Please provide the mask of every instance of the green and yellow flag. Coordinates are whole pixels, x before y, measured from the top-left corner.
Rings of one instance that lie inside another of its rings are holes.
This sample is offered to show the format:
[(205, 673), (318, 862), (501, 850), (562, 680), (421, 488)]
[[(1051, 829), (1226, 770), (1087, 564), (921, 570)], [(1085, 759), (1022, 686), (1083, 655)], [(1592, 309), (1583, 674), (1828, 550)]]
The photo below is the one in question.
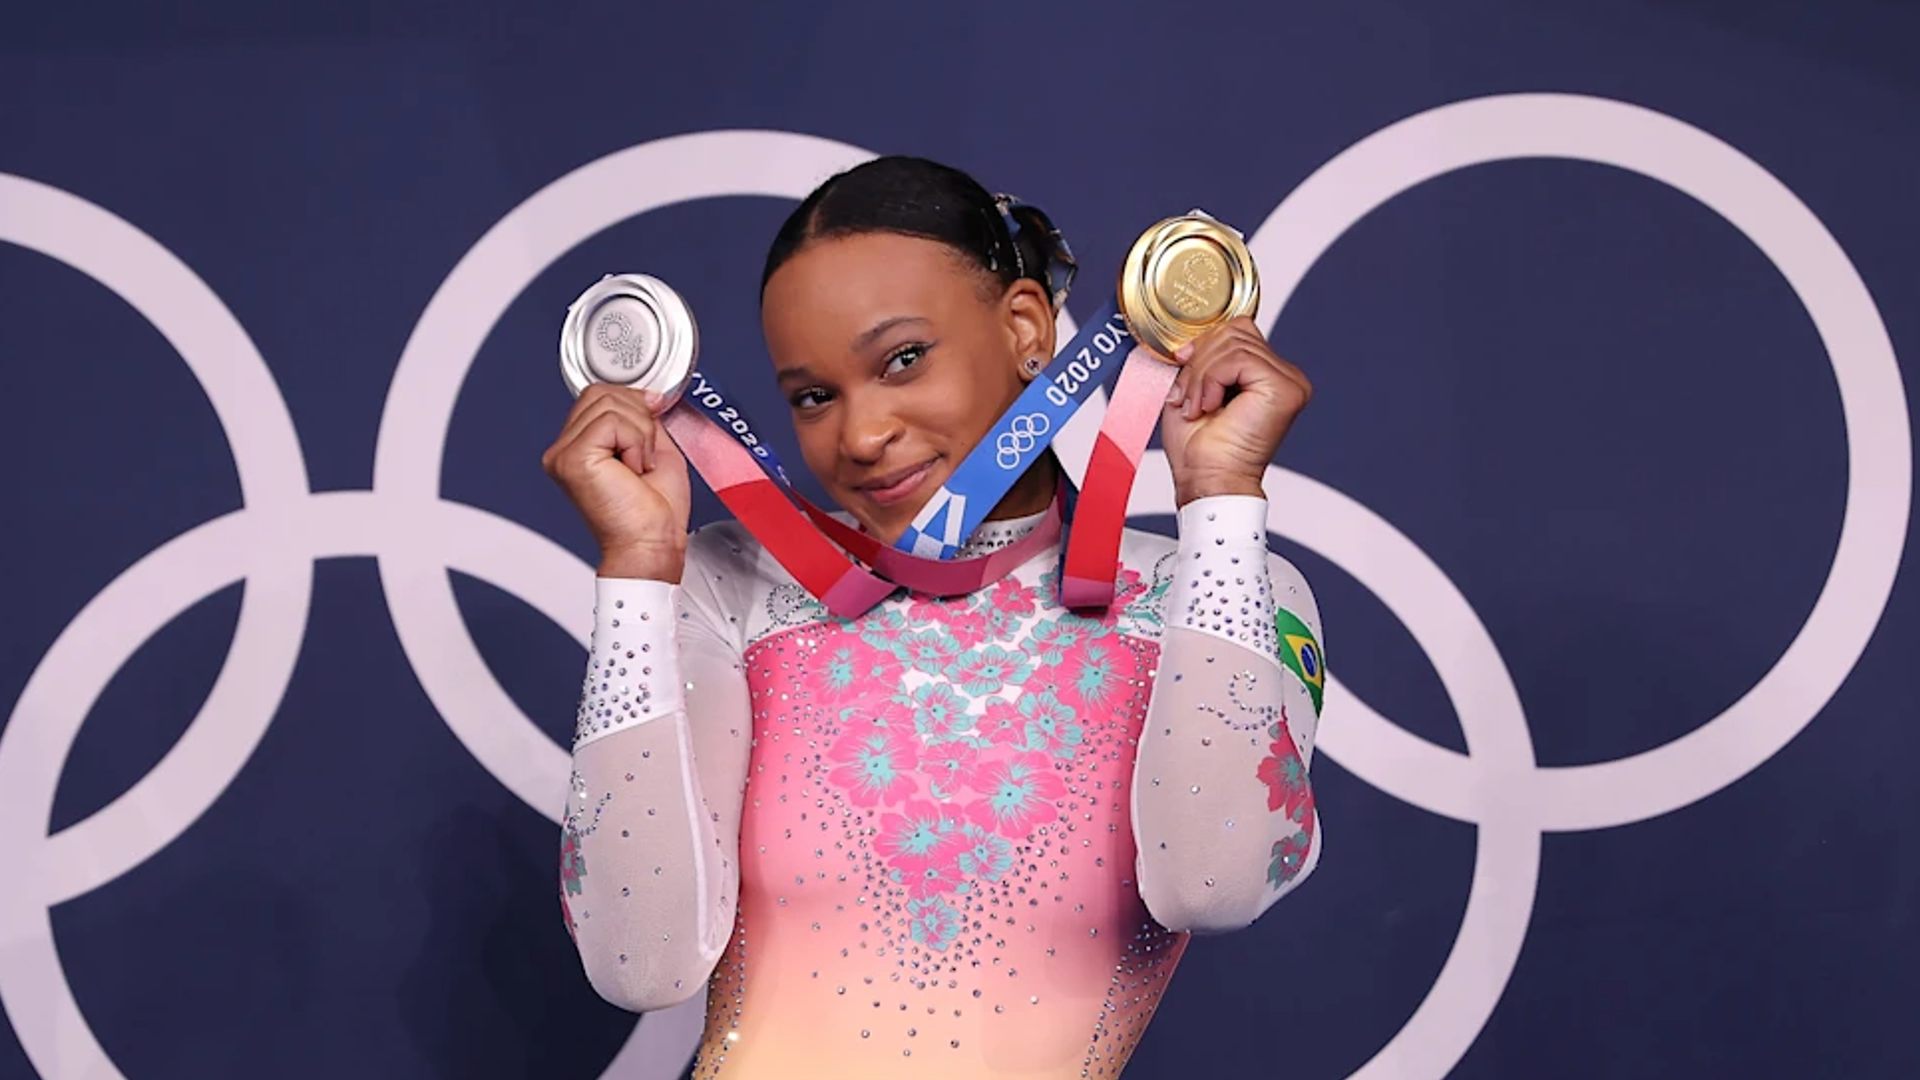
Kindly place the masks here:
[(1276, 608), (1275, 627), (1280, 646), (1280, 657), (1284, 665), (1300, 679), (1309, 692), (1317, 716), (1321, 712), (1324, 690), (1325, 674), (1324, 659), (1318, 643), (1309, 627), (1291, 612), (1283, 608)]

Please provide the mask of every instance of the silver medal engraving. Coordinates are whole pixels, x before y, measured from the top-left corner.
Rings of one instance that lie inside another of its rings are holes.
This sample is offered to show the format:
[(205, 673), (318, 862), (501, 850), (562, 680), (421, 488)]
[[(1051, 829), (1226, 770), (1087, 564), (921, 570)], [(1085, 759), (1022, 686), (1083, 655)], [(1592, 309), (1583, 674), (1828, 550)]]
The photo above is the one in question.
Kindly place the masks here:
[(576, 396), (597, 381), (661, 393), (663, 411), (677, 401), (690, 381), (698, 355), (697, 327), (687, 303), (661, 280), (640, 273), (605, 276), (570, 305), (562, 329), (560, 346), (561, 368), (567, 387)]

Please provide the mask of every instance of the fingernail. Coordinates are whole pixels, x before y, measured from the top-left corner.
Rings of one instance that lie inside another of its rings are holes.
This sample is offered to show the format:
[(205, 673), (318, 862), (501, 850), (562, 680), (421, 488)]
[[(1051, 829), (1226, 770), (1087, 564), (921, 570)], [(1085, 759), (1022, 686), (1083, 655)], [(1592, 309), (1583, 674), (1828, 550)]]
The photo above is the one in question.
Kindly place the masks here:
[(1183, 362), (1191, 359), (1195, 347), (1193, 342), (1189, 341), (1175, 350), (1174, 358)]
[(1167, 404), (1172, 405), (1176, 405), (1180, 403), (1182, 399), (1182, 390), (1178, 383), (1176, 383), (1170, 386), (1166, 399)]

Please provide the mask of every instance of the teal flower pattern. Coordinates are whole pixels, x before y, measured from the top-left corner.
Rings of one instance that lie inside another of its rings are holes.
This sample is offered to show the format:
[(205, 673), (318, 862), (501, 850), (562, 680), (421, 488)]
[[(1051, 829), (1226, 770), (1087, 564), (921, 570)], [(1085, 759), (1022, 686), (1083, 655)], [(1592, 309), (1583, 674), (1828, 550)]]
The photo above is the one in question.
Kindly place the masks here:
[(1267, 879), (1270, 885), (1277, 889), (1283, 887), (1297, 878), (1303, 868), (1311, 846), (1311, 832), (1300, 832), (1274, 843), (1272, 847)]
[(955, 738), (971, 726), (970, 701), (946, 683), (931, 683), (918, 688), (910, 695), (915, 731), (932, 738)]
[(945, 901), (936, 897), (927, 897), (910, 901), (907, 906), (911, 938), (915, 942), (932, 949), (944, 952), (959, 935), (962, 925), (961, 914)]
[[(904, 613), (896, 609), (882, 609), (870, 613), (860, 621), (858, 635), (861, 641), (876, 649), (897, 653), (896, 644), (908, 629), (908, 621)], [(855, 624), (847, 623), (849, 630)]]
[(1016, 707), (1025, 720), (1025, 749), (1064, 758), (1073, 758), (1084, 738), (1084, 733), (1073, 709), (1058, 699), (1052, 689), (1022, 695)]
[(891, 644), (891, 650), (914, 669), (928, 674), (939, 675), (957, 659), (962, 649), (952, 634), (941, 628), (934, 627), (903, 635)]
[(1012, 845), (1008, 840), (970, 821), (962, 828), (967, 845), (959, 854), (959, 865), (962, 872), (971, 878), (977, 878), (989, 884), (999, 882), (1012, 868)]
[(1019, 685), (1031, 677), (1033, 670), (1031, 658), (1022, 653), (1006, 650), (997, 645), (989, 645), (963, 652), (944, 673), (959, 684), (966, 693), (978, 697), (995, 694), (1008, 684)]
[(1106, 629), (1099, 623), (1069, 613), (1052, 619), (1042, 619), (1035, 624), (1023, 643), (1023, 649), (1041, 665), (1052, 666), (1062, 664), (1068, 653), (1086, 643), (1106, 635)]

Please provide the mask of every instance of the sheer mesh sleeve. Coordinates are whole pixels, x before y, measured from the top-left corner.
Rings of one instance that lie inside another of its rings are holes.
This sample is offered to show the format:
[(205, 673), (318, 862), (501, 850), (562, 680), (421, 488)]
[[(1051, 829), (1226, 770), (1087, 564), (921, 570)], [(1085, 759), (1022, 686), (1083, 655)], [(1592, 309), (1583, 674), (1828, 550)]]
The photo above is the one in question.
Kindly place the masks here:
[(1309, 874), (1320, 858), (1319, 823), (1308, 775), (1324, 677), (1319, 642), (1319, 618), (1311, 593), (1295, 567), (1266, 550), (1266, 500), (1249, 496), (1197, 499), (1182, 510), (1174, 581), (1167, 595), (1160, 660), (1132, 782), (1138, 889), (1154, 918), (1170, 929), (1218, 933), (1246, 926)]
[(738, 892), (738, 835), (750, 743), (750, 711), (739, 647), (709, 585), (690, 559), (684, 587), (653, 581), (598, 579), (596, 622), (573, 754), (573, 769), (562, 842), (560, 899), (590, 984), (608, 1001), (635, 1012), (664, 1008), (694, 996), (714, 969), (733, 928)]

